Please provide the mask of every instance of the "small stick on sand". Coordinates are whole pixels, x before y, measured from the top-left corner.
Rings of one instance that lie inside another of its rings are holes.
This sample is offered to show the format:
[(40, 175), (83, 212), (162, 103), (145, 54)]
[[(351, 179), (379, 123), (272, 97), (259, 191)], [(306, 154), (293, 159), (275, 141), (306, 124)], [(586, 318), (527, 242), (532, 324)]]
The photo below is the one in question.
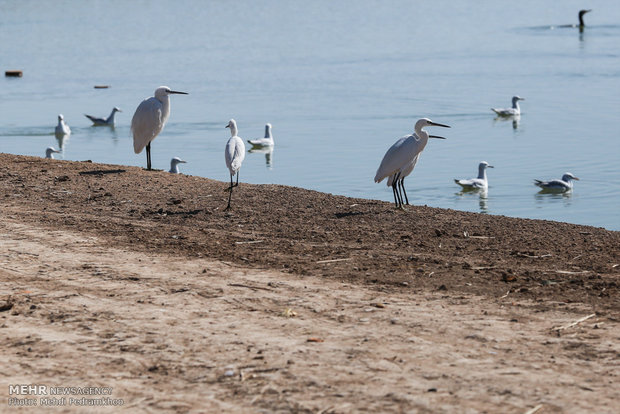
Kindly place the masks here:
[(353, 259), (351, 258), (341, 258), (339, 259), (335, 259), (321, 260), (316, 262), (317, 264), (328, 263), (338, 262), (343, 261), (347, 261)]
[(540, 410), (543, 406), (544, 405), (540, 404), (527, 411), (525, 414), (533, 414)]
[(234, 243), (238, 245), (243, 244), (252, 244), (264, 242), (264, 240), (256, 240), (254, 241), (238, 241)]
[(566, 329), (576, 325), (597, 315), (594, 313), (587, 316), (581, 318), (569, 324), (562, 326), (554, 328), (553, 329), (553, 330), (558, 331)]
[(272, 291), (272, 289), (267, 288), (263, 287), (247, 285), (238, 283), (229, 283), (228, 286), (239, 287), (247, 288), (255, 290), (261, 290)]

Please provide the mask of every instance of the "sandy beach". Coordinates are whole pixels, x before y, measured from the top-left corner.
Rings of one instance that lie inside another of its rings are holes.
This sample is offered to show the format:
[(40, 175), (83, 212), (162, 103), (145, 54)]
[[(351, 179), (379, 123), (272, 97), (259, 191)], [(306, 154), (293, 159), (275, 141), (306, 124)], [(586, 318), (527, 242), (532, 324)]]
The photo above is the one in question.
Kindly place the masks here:
[[(87, 408), (90, 412), (287, 412), (556, 413), (611, 413), (620, 411), (618, 380), (620, 348), (620, 232), (572, 224), (469, 213), (414, 205), (401, 212), (387, 202), (350, 198), (285, 186), (240, 184), (233, 194), (232, 209), (224, 212), (228, 195), (225, 182), (132, 167), (0, 154), (0, 229), (0, 338), (6, 347), (0, 357), (3, 412), (79, 412), (85, 407), (65, 402), (59, 407), (40, 407), (44, 395), (16, 394), (12, 384), (42, 384), (46, 386), (112, 388), (108, 396), (123, 403)], [(17, 407), (14, 398), (35, 400), (37, 408)]]

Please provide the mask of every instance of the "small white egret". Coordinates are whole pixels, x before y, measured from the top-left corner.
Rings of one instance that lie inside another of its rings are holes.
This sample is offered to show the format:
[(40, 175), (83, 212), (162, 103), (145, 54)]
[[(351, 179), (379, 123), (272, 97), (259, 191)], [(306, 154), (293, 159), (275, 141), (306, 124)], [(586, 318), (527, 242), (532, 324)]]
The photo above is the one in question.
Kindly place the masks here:
[(58, 136), (67, 135), (71, 134), (71, 131), (69, 127), (65, 122), (63, 114), (59, 114), (58, 117), (58, 123), (55, 129), (55, 135)]
[(118, 107), (114, 107), (111, 113), (108, 117), (109, 118), (99, 118), (89, 115), (85, 114), (85, 116), (93, 122), (93, 126), (112, 126), (112, 128), (115, 124), (115, 118), (116, 112), (123, 112)]
[(251, 140), (246, 141), (251, 144), (254, 147), (265, 147), (274, 146), (274, 142), (273, 137), (271, 132), (272, 126), (269, 122), (265, 126), (265, 133), (264, 138)]
[(495, 112), (498, 116), (507, 117), (516, 116), (520, 115), (520, 109), (518, 101), (526, 99), (517, 96), (512, 96), (512, 108), (491, 108), (491, 110)]
[[(245, 146), (242, 139), (237, 135), (238, 131), (235, 119), (231, 119), (226, 127), (226, 128), (230, 128), (231, 136), (226, 145), (225, 150), (225, 157), (226, 165), (230, 172), (230, 177), (231, 183), (229, 189), (230, 193), (226, 210), (230, 209), (230, 204), (232, 195), (233, 187), (238, 186), (239, 180), (239, 171), (245, 156)], [(237, 177), (236, 184), (233, 185), (233, 177), (236, 173)]]
[(45, 154), (45, 158), (50, 159), (54, 159), (54, 153), (59, 153), (62, 151), (57, 150), (53, 147), (49, 146), (51, 147), (47, 147)]
[(535, 185), (539, 187), (544, 191), (557, 192), (564, 192), (572, 190), (573, 186), (573, 180), (580, 180), (570, 172), (566, 172), (560, 180), (551, 180), (549, 181), (535, 180)]
[(178, 157), (175, 157), (171, 159), (171, 167), (169, 171), (171, 173), (179, 174), (180, 172), (178, 165), (180, 163), (185, 163), (188, 161), (182, 160), (182, 159)]
[(488, 186), (488, 181), (486, 173), (486, 168), (495, 168), (491, 165), (490, 165), (485, 161), (481, 161), (478, 167), (478, 177), (469, 179), (455, 179), (453, 180), (465, 190), (487, 190)]
[(416, 122), (413, 134), (405, 136), (396, 141), (388, 150), (384, 156), (375, 176), (374, 181), (380, 183), (384, 178), (389, 177), (387, 185), (392, 187), (394, 195), (395, 203), (397, 208), (402, 208), (403, 204), (403, 196), (401, 193), (401, 189), (404, 194), (407, 204), (409, 204), (404, 187), (404, 180), (413, 170), (418, 160), (428, 141), (428, 138), (433, 138), (446, 139), (440, 136), (430, 135), (421, 128), (429, 126), (436, 126), (450, 128), (450, 126), (442, 124), (436, 123), (427, 118), (422, 118)]
[(141, 102), (137, 108), (132, 119), (131, 128), (133, 135), (134, 150), (137, 155), (146, 147), (147, 165), (147, 170), (151, 170), (151, 161), (150, 144), (163, 129), (170, 113), (170, 105), (169, 94), (182, 94), (187, 95), (187, 92), (174, 91), (165, 85), (155, 89), (154, 96), (146, 99)]

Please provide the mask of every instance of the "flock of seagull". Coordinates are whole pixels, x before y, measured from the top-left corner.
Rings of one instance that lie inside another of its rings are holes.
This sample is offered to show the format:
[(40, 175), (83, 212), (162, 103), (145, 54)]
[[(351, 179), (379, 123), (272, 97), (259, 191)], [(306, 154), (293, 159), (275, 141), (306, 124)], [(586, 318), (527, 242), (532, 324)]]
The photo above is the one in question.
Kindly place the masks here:
[[(392, 187), (396, 207), (402, 209), (404, 205), (409, 203), (404, 184), (404, 179), (412, 173), (429, 138), (447, 139), (441, 136), (429, 135), (423, 128), (432, 126), (450, 128), (450, 126), (434, 122), (427, 118), (422, 118), (416, 122), (413, 133), (398, 139), (386, 152), (376, 173), (374, 180), (377, 184), (387, 178), (387, 185)], [(135, 154), (139, 154), (146, 148), (147, 170), (151, 170), (151, 143), (163, 129), (170, 115), (170, 95), (175, 94), (187, 95), (186, 92), (172, 90), (165, 85), (155, 89), (154, 96), (144, 99), (137, 108), (132, 118), (131, 127)], [(245, 156), (245, 144), (239, 136), (236, 121), (232, 118), (225, 127), (230, 129), (231, 136), (225, 145), (225, 162), (230, 174), (229, 198), (226, 210), (230, 209), (233, 188), (239, 185), (239, 172)], [(466, 191), (488, 190), (487, 168), (494, 168), (483, 160), (479, 165), (477, 178), (453, 180)], [(544, 191), (555, 192), (566, 192), (572, 190), (574, 180), (580, 180), (570, 172), (566, 172), (560, 180), (535, 180), (534, 184)], [(516, 118), (520, 116), (519, 102), (525, 99), (518, 96), (513, 96), (511, 108), (490, 108), (500, 117), (509, 117)], [(265, 138), (247, 141), (255, 148), (274, 147), (274, 141), (271, 132), (272, 124), (266, 123)], [(85, 115), (96, 126), (114, 126), (116, 112), (123, 112), (115, 106), (108, 118), (101, 118)], [(71, 131), (62, 114), (59, 114), (55, 133), (57, 137), (69, 135)], [(187, 162), (175, 156), (171, 161), (170, 173), (180, 173), (178, 165)], [(579, 10), (579, 25), (568, 25), (559, 27), (584, 27), (583, 15), (592, 10)], [(46, 150), (46, 158), (53, 158), (53, 154), (61, 152), (49, 146)], [(232, 179), (236, 174), (236, 182)]]

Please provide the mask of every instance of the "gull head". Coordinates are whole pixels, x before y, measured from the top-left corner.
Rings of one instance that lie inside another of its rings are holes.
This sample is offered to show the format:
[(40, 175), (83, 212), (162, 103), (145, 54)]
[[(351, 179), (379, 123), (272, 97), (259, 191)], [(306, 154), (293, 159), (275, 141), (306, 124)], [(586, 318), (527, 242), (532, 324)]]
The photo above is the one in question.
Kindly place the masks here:
[(61, 121), (63, 121), (64, 120), (64, 116), (61, 114), (58, 115), (58, 120)]
[(120, 108), (116, 107), (114, 107), (113, 110), (115, 112), (122, 112), (122, 110)]
[(481, 161), (479, 165), (479, 169), (494, 168), (494, 166), (490, 165), (489, 164), (489, 163), (485, 161)]
[(518, 96), (513, 96), (512, 98), (512, 102), (513, 104), (519, 101), (521, 101), (525, 100), (525, 99)]
[(571, 173), (570, 172), (566, 172), (562, 177), (562, 181), (569, 182), (572, 180), (579, 180), (579, 178), (575, 176)]

